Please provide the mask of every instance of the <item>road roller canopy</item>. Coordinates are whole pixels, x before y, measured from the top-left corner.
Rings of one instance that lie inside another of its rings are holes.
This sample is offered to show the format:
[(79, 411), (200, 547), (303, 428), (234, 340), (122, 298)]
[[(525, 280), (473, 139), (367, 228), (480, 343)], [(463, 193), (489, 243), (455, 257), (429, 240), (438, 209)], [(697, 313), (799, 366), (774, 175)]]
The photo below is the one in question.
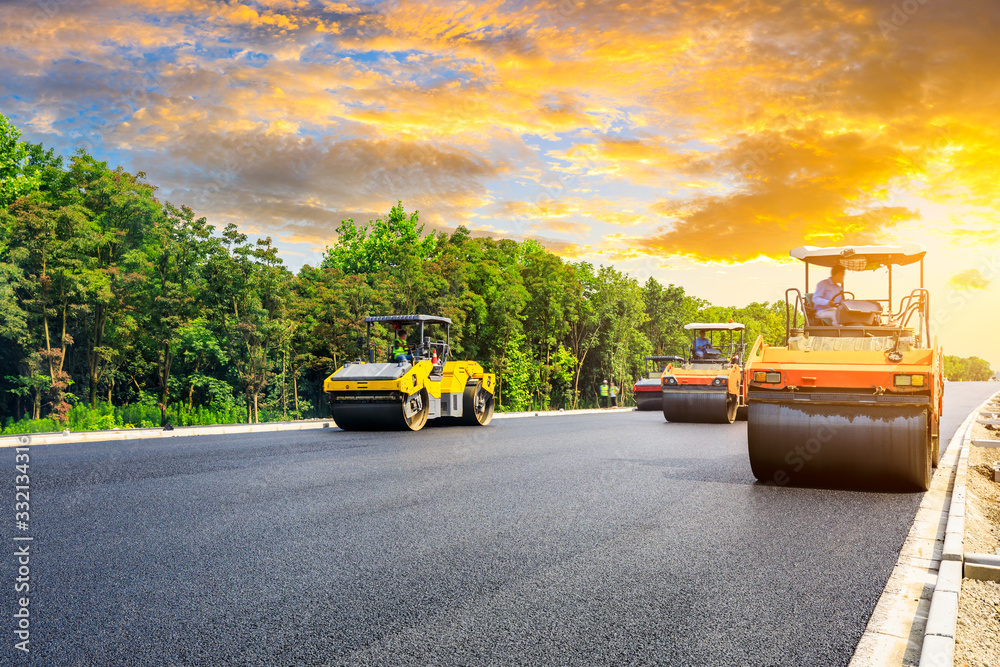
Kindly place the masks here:
[(684, 330), (697, 330), (720, 331), (729, 331), (744, 330), (746, 326), (741, 323), (730, 322), (726, 323), (692, 323), (684, 325)]
[[(801, 334), (825, 337), (850, 337), (893, 336), (897, 339), (915, 337), (914, 343), (928, 343), (930, 339), (929, 306), (929, 292), (924, 286), (924, 262), (926, 247), (917, 243), (905, 243), (898, 245), (867, 245), (832, 247), (803, 246), (790, 251), (789, 255), (802, 261), (805, 269), (805, 282), (803, 291), (793, 288), (786, 290), (786, 340)], [(859, 299), (845, 280), (833, 298), (840, 297), (835, 306), (825, 303), (820, 307), (813, 300), (815, 295), (810, 286), (810, 266), (819, 266), (833, 269), (839, 267), (854, 272), (871, 271), (887, 268), (887, 289), (886, 296), (866, 294)], [(894, 294), (893, 266), (919, 265), (919, 286), (895, 301)], [(803, 325), (799, 327), (799, 314), (803, 317)]]
[(790, 256), (809, 264), (829, 267), (840, 266), (853, 271), (872, 270), (893, 265), (907, 265), (922, 261), (927, 251), (923, 245), (915, 243), (906, 243), (898, 246), (883, 245), (826, 247), (803, 246), (790, 251)]
[[(364, 345), (366, 349), (366, 355), (370, 363), (383, 356), (382, 351), (376, 351), (372, 343), (372, 324), (379, 324), (389, 325), (395, 328), (405, 325), (418, 327), (415, 344), (409, 345), (410, 354), (416, 359), (431, 359), (435, 361), (435, 369), (443, 368), (449, 356), (450, 350), (450, 326), (452, 322), (450, 318), (420, 314), (406, 314), (402, 315), (391, 315), (369, 316), (364, 319), (366, 326), (366, 335)], [(430, 325), (444, 325), (444, 339), (433, 339), (424, 328)], [(389, 348), (384, 351), (384, 357), (391, 362), (393, 356), (391, 342)]]
[(409, 314), (407, 315), (398, 315), (370, 316), (365, 318), (364, 323), (388, 323), (411, 324), (415, 323), (440, 324), (450, 325), (452, 322), (450, 318), (418, 314)]
[[(706, 364), (730, 364), (735, 357), (741, 365), (745, 347), (744, 342), (745, 324), (733, 322), (700, 323), (696, 322), (683, 325), (683, 329), (690, 332), (704, 332), (708, 334), (707, 339), (711, 342), (708, 346), (703, 348), (699, 346), (697, 340), (694, 340), (689, 351), (689, 358), (685, 364)], [(714, 337), (710, 332), (727, 332)]]

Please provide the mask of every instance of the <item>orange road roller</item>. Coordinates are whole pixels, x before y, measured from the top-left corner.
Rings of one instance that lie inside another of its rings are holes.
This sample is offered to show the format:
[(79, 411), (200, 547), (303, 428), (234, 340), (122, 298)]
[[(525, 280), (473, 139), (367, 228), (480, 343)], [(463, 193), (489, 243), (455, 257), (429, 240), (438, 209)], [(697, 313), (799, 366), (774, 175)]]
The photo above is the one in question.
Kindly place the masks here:
[[(495, 374), (487, 373), (474, 361), (450, 360), (450, 318), (416, 314), (365, 317), (367, 327), (364, 348), (368, 360), (345, 364), (324, 381), (324, 390), (328, 394), (334, 421), (342, 430), (420, 430), (431, 419), (443, 424), (488, 425), (494, 413)], [(374, 324), (389, 326), (396, 334), (396, 339), (381, 355), (372, 343), (372, 328)], [(430, 336), (432, 329), (443, 330), (443, 336), (434, 339)], [(404, 334), (409, 329), (414, 329), (415, 337)]]
[[(910, 242), (899, 246), (799, 247), (789, 253), (805, 265), (805, 291), (786, 289), (786, 345), (771, 348), (758, 337), (747, 358), (748, 450), (752, 472), (762, 483), (904, 490), (926, 490), (939, 457), (939, 427), (943, 397), (943, 354), (936, 341), (930, 338), (929, 295), (924, 286), (924, 246)], [(844, 288), (847, 273), (885, 271), (887, 286), (884, 298), (860, 299)], [(919, 287), (893, 301), (893, 267), (919, 265), (906, 270), (916, 282), (915, 268), (919, 268)], [(823, 267), (830, 272), (813, 293), (809, 291), (809, 267)]]
[(665, 420), (674, 422), (733, 423), (744, 402), (743, 367), (745, 325), (728, 321), (728, 323), (690, 323), (683, 328), (695, 335), (687, 362), (668, 364), (660, 379), (662, 395), (662, 410)]

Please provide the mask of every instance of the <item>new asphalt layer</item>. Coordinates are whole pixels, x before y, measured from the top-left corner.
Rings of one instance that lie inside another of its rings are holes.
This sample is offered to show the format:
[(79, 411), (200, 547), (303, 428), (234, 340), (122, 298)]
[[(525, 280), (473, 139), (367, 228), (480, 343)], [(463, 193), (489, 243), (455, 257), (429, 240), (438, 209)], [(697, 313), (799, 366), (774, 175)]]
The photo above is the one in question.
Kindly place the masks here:
[[(31, 535), (31, 662), (13, 648), (14, 593), (3, 596), (4, 664), (61, 665), (349, 665), (480, 664), (847, 665), (898, 556), (922, 495), (765, 486), (755, 482), (746, 459), (746, 425), (667, 424), (659, 413), (617, 413), (496, 420), (490, 427), (426, 428), (418, 433), (347, 433), (336, 429), (49, 445), (30, 448)], [(996, 386), (950, 384), (947, 389), (942, 442)], [(15, 449), (0, 450), (9, 480), (3, 483), (4, 506), (14, 508)], [(12, 591), (18, 564), (12, 555), (0, 559), (0, 581)], [(14, 537), (12, 508), (3, 534)]]

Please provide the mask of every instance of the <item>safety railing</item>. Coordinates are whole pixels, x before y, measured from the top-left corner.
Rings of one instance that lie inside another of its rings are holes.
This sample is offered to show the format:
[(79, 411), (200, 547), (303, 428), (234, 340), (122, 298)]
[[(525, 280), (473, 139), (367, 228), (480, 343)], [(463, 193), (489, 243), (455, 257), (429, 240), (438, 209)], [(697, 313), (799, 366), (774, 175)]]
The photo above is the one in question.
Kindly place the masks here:
[(916, 288), (908, 295), (901, 298), (897, 312), (889, 314), (889, 325), (907, 328), (914, 315), (919, 316), (919, 327), (917, 327), (918, 334), (926, 341), (930, 342), (929, 319), (929, 291), (924, 288)]
[[(799, 289), (795, 288), (788, 288), (785, 292), (786, 318), (786, 345), (790, 335), (791, 330), (798, 328), (798, 315), (801, 310), (803, 320), (803, 326), (809, 325), (805, 300)], [(794, 293), (794, 306), (790, 298), (791, 293)]]

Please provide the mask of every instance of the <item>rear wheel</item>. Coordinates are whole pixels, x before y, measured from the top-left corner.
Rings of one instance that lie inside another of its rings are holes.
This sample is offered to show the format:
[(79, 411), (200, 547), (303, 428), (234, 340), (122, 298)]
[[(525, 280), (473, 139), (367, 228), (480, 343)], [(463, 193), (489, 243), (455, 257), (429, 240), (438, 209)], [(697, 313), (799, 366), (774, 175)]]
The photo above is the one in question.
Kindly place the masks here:
[(460, 422), (467, 425), (487, 425), (491, 422), (494, 412), (494, 396), (483, 388), (481, 381), (467, 383), (463, 396), (463, 415)]

